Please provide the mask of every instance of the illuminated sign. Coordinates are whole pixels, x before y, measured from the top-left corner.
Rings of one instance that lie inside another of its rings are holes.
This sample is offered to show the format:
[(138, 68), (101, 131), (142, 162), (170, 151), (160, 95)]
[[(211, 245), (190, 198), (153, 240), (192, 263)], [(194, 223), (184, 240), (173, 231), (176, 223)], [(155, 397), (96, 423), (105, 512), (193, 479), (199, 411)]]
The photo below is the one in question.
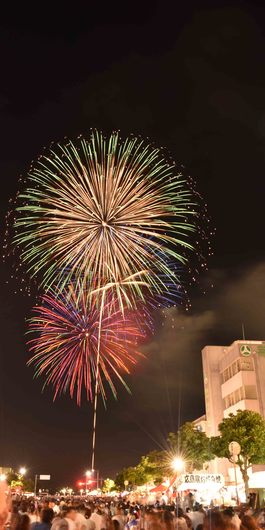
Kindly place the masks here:
[(217, 474), (191, 473), (187, 474), (187, 473), (180, 476), (181, 489), (184, 489), (184, 487), (187, 489), (202, 489), (202, 487), (207, 487), (215, 485), (216, 487), (221, 488), (224, 486), (224, 478), (222, 474)]
[(251, 355), (251, 347), (249, 345), (245, 344), (240, 346), (240, 352), (242, 356), (247, 356)]

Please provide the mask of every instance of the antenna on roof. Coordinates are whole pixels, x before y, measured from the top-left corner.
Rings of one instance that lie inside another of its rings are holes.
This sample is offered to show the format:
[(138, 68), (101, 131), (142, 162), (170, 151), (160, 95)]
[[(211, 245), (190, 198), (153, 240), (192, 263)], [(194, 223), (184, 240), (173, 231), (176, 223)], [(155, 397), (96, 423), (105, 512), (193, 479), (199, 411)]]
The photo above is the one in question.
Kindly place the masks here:
[(245, 332), (244, 323), (242, 323), (242, 336), (243, 340), (247, 340), (245, 338)]

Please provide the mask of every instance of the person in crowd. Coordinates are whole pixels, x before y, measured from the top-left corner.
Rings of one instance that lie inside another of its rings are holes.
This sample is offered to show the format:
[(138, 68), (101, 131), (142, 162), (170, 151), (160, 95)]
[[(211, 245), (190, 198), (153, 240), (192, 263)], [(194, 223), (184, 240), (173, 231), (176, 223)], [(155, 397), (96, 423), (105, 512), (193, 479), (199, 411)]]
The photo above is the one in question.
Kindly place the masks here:
[(77, 511), (75, 520), (76, 526), (76, 530), (87, 530), (87, 521), (85, 517), (85, 510), (86, 512), (85, 505), (82, 503), (78, 505), (77, 504), (76, 509)]
[(40, 515), (40, 521), (35, 523), (31, 524), (31, 530), (50, 530), (52, 525), (52, 521), (54, 517), (54, 513), (52, 509), (50, 508), (46, 508), (41, 510)]
[(34, 503), (30, 503), (28, 507), (28, 516), (29, 514), (31, 524), (36, 522), (39, 521), (39, 512), (38, 508), (35, 507)]
[(119, 529), (117, 530), (124, 530), (125, 524), (125, 517), (122, 509), (121, 506), (118, 505), (116, 508), (116, 512), (114, 516), (112, 518), (113, 523), (115, 523), (115, 521), (117, 521), (119, 525)]
[(253, 517), (249, 515), (243, 515), (241, 519), (241, 523), (240, 530), (258, 530), (259, 528), (259, 526), (257, 520)]
[(262, 509), (257, 515), (257, 523), (260, 529), (261, 528), (265, 528), (265, 509)]
[(31, 524), (29, 515), (24, 513), (22, 514), (18, 514), (18, 518), (16, 519), (16, 523), (14, 527), (12, 527), (12, 530), (30, 530), (30, 526)]
[(86, 520), (87, 530), (96, 530), (96, 526), (95, 522), (91, 519), (92, 512), (90, 508), (86, 508), (85, 511), (85, 516)]
[(53, 510), (54, 514), (58, 514), (60, 510), (59, 506), (55, 499), (51, 499), (49, 502), (48, 507)]
[(137, 513), (131, 512), (128, 517), (128, 520), (125, 526), (126, 530), (134, 529), (138, 527), (138, 522), (136, 514)]
[[(194, 530), (198, 530), (198, 525), (202, 524), (204, 523), (205, 513), (202, 507), (202, 506), (197, 504), (195, 510), (193, 511), (187, 511), (186, 514), (191, 521), (192, 529)], [(188, 527), (190, 526), (188, 525), (187, 525)]]
[[(187, 508), (186, 511), (186, 513), (183, 513), (183, 515), (186, 521), (187, 526), (189, 530), (192, 530), (192, 522), (190, 516), (189, 518), (189, 513), (191, 512), (190, 508)], [(197, 530), (198, 530), (198, 524), (197, 526)]]
[(188, 528), (184, 514), (183, 510), (178, 506), (177, 505), (175, 512), (175, 529), (178, 530), (188, 530)]
[(239, 530), (241, 525), (241, 521), (238, 515), (232, 507), (227, 507), (229, 508), (225, 508), (223, 512), (223, 516), (238, 530)]
[(167, 509), (162, 512), (162, 520), (164, 524), (165, 529), (168, 530), (174, 530), (174, 514), (169, 510)]
[(105, 521), (101, 511), (99, 507), (97, 506), (93, 506), (92, 509), (91, 519), (95, 524), (96, 530), (101, 530), (105, 529)]
[(28, 503), (24, 500), (20, 503), (19, 508), (19, 513), (20, 515), (27, 514), (28, 514)]
[(75, 524), (77, 512), (73, 506), (70, 505), (66, 507), (66, 508), (64, 511), (64, 517), (67, 522), (68, 526), (68, 530), (77, 530), (76, 523)]
[(68, 530), (68, 524), (65, 518), (64, 519), (65, 512), (63, 508), (65, 507), (62, 504), (60, 513), (58, 514), (56, 514), (52, 522), (51, 530)]
[(118, 521), (119, 520), (113, 519), (112, 518), (112, 522), (113, 530), (120, 530), (120, 525)]
[(236, 530), (236, 528), (231, 521), (231, 518), (228, 517), (223, 513), (219, 511), (211, 510), (205, 518), (203, 525), (203, 530)]

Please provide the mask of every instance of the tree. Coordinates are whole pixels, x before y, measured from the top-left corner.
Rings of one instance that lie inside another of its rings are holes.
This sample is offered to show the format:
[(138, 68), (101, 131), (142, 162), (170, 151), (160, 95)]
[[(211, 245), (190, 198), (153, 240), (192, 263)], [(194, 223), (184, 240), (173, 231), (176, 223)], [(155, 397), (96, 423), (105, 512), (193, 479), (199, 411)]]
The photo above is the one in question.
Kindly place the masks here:
[(217, 457), (224, 457), (233, 463), (233, 459), (229, 452), (229, 443), (235, 441), (239, 443), (241, 447), (241, 451), (236, 463), (239, 466), (245, 486), (246, 497), (248, 496), (249, 486), (249, 482), (248, 469), (254, 464), (261, 464), (265, 463), (265, 421), (259, 413), (247, 410), (238, 410), (236, 414), (230, 413), (228, 417), (223, 419), (219, 426), (220, 436), (213, 437), (211, 441), (212, 450)]
[(119, 473), (117, 475), (115, 480), (115, 484), (116, 486), (119, 490), (123, 490), (125, 486), (124, 482), (127, 481), (130, 486), (140, 485), (138, 484), (139, 480), (139, 477), (137, 477), (137, 466), (134, 467), (131, 467), (125, 468)]
[(192, 422), (186, 422), (179, 430), (177, 433), (169, 433), (168, 440), (170, 444), (172, 454), (180, 455), (184, 459), (186, 471), (192, 472), (194, 469), (199, 470), (203, 468), (204, 463), (213, 459), (214, 455), (211, 448), (211, 442), (204, 432), (197, 430)]
[(7, 482), (10, 486), (12, 488), (10, 489), (19, 488), (23, 489), (23, 477), (20, 476), (19, 473), (17, 473), (12, 470), (7, 474)]
[(102, 489), (103, 494), (104, 493), (108, 493), (114, 489), (115, 488), (115, 484), (114, 480), (107, 478), (104, 482)]
[(120, 489), (124, 489), (124, 482), (128, 480), (128, 484), (132, 487), (136, 486), (140, 486), (152, 481), (152, 482), (159, 483), (163, 480), (163, 470), (166, 466), (163, 466), (164, 453), (157, 451), (151, 451), (147, 456), (142, 456), (140, 461), (135, 467), (131, 467), (125, 468), (117, 475), (115, 481), (116, 487)]
[(33, 492), (34, 490), (34, 480), (31, 478), (25, 478), (24, 476), (23, 481), (23, 487), (25, 491), (29, 492)]
[(165, 475), (166, 464), (165, 451), (153, 450), (147, 454), (145, 462), (146, 472), (150, 475), (150, 479), (156, 484), (160, 484), (163, 480)]
[(174, 474), (172, 467), (172, 458), (178, 454), (181, 455), (185, 462), (186, 470), (190, 471), (202, 469), (204, 463), (214, 458), (214, 454), (211, 450), (210, 440), (205, 433), (197, 430), (191, 422), (187, 422), (181, 427), (177, 433), (169, 433), (168, 440), (171, 447), (171, 451), (161, 451), (153, 450), (145, 456), (142, 456), (140, 462), (134, 467), (124, 468), (116, 477), (115, 483), (117, 488), (124, 489), (124, 481), (128, 481), (128, 483), (131, 487), (140, 486), (152, 481), (156, 484), (161, 483), (166, 476), (170, 476)]
[(116, 487), (119, 491), (124, 490), (125, 485), (124, 484), (125, 480), (127, 480), (126, 475), (126, 468), (123, 468), (116, 476), (115, 481), (115, 485)]
[(11, 490), (12, 488), (17, 489), (15, 488), (20, 488), (25, 491), (34, 491), (34, 482), (31, 478), (27, 478), (19, 473), (12, 470), (7, 474), (7, 483), (11, 486)]

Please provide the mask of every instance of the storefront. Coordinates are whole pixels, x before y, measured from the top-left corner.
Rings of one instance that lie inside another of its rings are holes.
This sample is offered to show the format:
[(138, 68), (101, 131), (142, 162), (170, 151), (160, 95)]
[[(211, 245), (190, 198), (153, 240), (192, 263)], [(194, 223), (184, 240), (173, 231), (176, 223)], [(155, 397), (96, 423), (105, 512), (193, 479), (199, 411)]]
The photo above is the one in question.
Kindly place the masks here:
[(192, 499), (192, 504), (202, 504), (203, 506), (218, 505), (223, 504), (225, 491), (224, 484), (224, 478), (222, 474), (191, 473), (187, 474), (187, 473), (179, 476), (174, 485), (178, 496), (180, 497), (184, 507), (188, 500)]

